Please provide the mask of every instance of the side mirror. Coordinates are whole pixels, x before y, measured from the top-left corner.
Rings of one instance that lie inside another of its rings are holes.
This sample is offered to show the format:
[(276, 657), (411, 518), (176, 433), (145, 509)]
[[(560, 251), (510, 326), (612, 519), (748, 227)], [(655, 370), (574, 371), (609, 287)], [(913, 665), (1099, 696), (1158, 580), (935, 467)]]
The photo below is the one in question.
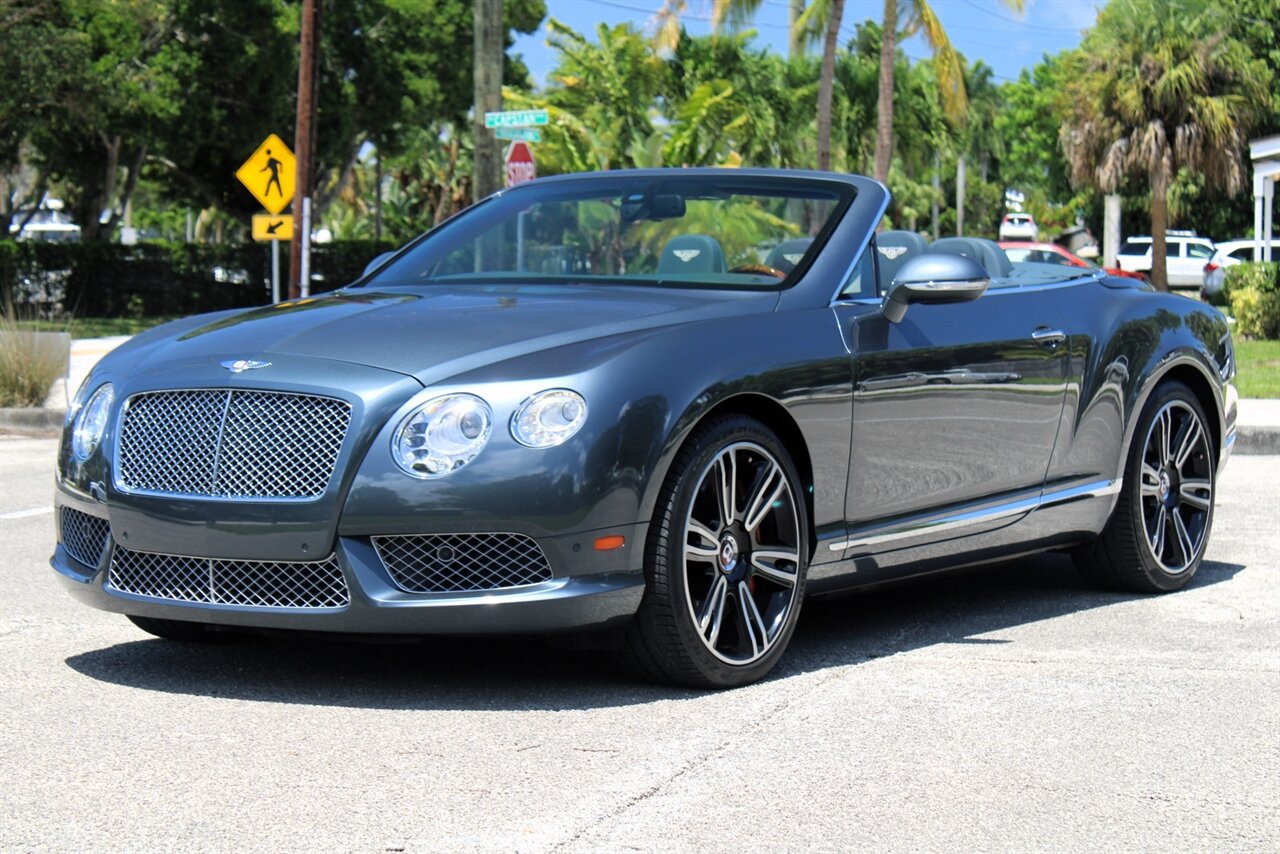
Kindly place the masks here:
[(396, 253), (393, 251), (387, 251), (380, 254), (370, 261), (363, 271), (361, 278), (367, 277), (372, 272), (380, 267), (391, 257)]
[(919, 255), (906, 262), (897, 274), (881, 305), (882, 314), (892, 323), (898, 323), (903, 319), (909, 305), (916, 303), (938, 304), (972, 301), (981, 296), (989, 285), (990, 278), (987, 272), (979, 263), (965, 256), (939, 253)]

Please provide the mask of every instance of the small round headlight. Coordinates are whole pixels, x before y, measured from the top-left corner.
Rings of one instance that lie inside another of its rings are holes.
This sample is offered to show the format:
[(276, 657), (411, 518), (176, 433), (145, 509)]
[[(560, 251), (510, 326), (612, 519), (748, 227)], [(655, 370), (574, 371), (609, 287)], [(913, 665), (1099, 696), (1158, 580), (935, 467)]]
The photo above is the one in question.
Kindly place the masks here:
[(90, 397), (75, 418), (72, 435), (72, 452), (76, 459), (83, 462), (97, 449), (105, 432), (112, 403), (114, 399), (114, 393), (112, 385), (107, 383), (99, 387)]
[(587, 408), (585, 400), (578, 393), (565, 389), (554, 389), (540, 392), (525, 400), (512, 416), (511, 427), (512, 436), (521, 444), (533, 448), (550, 448), (563, 443), (576, 434), (586, 420)]
[(475, 458), (485, 446), (491, 434), (492, 412), (487, 403), (479, 397), (467, 394), (455, 394), (435, 398), (414, 409), (400, 424), (392, 438), (392, 454), (398, 466), (409, 475), (421, 478), (435, 478), (444, 476), (462, 467)]

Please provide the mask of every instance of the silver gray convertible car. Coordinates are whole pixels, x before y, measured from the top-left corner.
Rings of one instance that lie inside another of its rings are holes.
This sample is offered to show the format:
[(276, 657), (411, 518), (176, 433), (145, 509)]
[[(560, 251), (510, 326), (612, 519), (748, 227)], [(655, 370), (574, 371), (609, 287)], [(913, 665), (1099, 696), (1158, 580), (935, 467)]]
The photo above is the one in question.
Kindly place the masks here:
[(167, 639), (213, 639), (229, 630), (275, 629), (367, 634), (597, 633), (617, 639), (623, 658), (648, 677), (705, 687), (738, 686), (766, 675), (787, 648), (805, 597), (1051, 549), (1070, 550), (1085, 573), (1109, 587), (1161, 593), (1186, 586), (1203, 559), (1213, 518), (1215, 480), (1233, 445), (1236, 410), (1232, 341), (1217, 309), (1090, 270), (1011, 264), (991, 241), (878, 231), (890, 196), (867, 178), (807, 172), (693, 169), (603, 173), (541, 179), (495, 195), (389, 256), (348, 287), (318, 297), (180, 320), (140, 335), (102, 359), (77, 395), (62, 438), (57, 472), (58, 544), (51, 563), (74, 596)]

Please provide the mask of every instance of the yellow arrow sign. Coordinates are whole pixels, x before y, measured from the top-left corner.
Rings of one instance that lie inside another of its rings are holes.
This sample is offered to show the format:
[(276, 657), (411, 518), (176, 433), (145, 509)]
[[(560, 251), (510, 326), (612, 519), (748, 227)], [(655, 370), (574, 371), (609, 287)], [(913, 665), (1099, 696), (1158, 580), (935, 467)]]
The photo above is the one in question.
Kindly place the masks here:
[(273, 214), (277, 214), (287, 206), (293, 198), (296, 172), (296, 158), (289, 148), (276, 134), (270, 134), (254, 153), (236, 172), (236, 176), (265, 208)]
[(257, 241), (288, 241), (293, 239), (293, 231), (294, 219), (292, 215), (279, 215), (257, 214), (252, 217), (252, 238)]

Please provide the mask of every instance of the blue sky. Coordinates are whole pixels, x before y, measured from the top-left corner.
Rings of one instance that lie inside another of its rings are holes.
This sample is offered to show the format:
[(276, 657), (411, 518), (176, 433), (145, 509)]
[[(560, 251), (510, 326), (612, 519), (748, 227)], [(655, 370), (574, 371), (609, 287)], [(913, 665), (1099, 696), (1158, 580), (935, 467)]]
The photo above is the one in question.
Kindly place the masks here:
[[(997, 81), (1016, 78), (1021, 69), (1035, 65), (1045, 53), (1055, 53), (1078, 45), (1083, 29), (1092, 25), (1101, 0), (1026, 0), (1026, 10), (1020, 18), (997, 0), (929, 0), (956, 48), (972, 61), (980, 58), (993, 68)], [(590, 36), (598, 23), (618, 24), (629, 21), (644, 30), (663, 0), (546, 0), (548, 15)], [(764, 0), (753, 24), (757, 32), (756, 43), (779, 53), (786, 53), (788, 0)], [(554, 51), (546, 46), (545, 24), (536, 34), (518, 37), (512, 51), (522, 54), (536, 81), (541, 86), (554, 64)], [(882, 0), (846, 0), (842, 41), (853, 36), (854, 24), (868, 18), (879, 19), (882, 13)], [(688, 30), (696, 35), (709, 33), (710, 0), (688, 0), (688, 11), (682, 18)], [(930, 50), (919, 35), (903, 43), (903, 48), (914, 60), (927, 57)]]

